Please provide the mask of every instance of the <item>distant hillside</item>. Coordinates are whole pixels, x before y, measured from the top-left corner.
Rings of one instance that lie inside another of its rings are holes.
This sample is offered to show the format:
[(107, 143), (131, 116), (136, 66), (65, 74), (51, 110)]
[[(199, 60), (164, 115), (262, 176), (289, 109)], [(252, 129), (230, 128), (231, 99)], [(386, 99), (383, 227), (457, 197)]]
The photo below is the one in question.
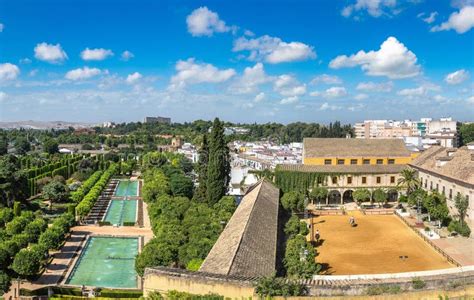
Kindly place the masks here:
[(68, 127), (79, 128), (91, 127), (95, 124), (75, 122), (59, 121), (34, 121), (30, 120), (28, 121), (24, 121), (0, 122), (0, 128), (5, 129), (17, 129), (21, 128), (32, 129), (67, 129)]

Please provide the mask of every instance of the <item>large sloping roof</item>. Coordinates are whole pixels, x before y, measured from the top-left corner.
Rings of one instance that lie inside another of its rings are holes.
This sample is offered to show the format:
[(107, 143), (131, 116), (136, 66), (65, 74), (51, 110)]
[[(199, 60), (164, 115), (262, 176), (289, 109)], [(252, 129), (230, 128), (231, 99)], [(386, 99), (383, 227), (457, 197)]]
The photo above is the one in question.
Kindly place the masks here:
[[(474, 151), (464, 147), (456, 149), (450, 149), (439, 146), (432, 146), (411, 162), (409, 165), (417, 169), (420, 169), (456, 180), (470, 185), (474, 185), (474, 161), (472, 157), (474, 155)], [(442, 161), (442, 163), (437, 163), (437, 161)]]
[(336, 138), (305, 138), (303, 142), (304, 144), (304, 158), (319, 157), (405, 157), (410, 156), (410, 152), (406, 147), (402, 139), (358, 139)]
[(289, 171), (311, 173), (316, 173), (353, 174), (397, 174), (407, 167), (405, 165), (398, 164), (384, 165), (314, 165), (292, 164), (281, 164), (277, 166), (277, 170), (282, 171)]
[(278, 220), (279, 194), (279, 189), (266, 180), (262, 180), (247, 192), (231, 218), (201, 266), (200, 271), (210, 273), (235, 276), (254, 277), (268, 276), (275, 272), (276, 264)]

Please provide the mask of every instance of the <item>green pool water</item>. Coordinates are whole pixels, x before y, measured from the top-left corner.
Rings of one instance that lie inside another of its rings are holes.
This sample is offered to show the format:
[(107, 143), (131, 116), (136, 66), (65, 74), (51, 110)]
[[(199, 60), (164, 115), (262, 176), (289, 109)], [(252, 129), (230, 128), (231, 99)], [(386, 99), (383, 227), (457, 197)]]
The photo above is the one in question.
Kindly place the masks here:
[(75, 265), (73, 270), (67, 280), (66, 284), (114, 288), (137, 288), (137, 275), (134, 269), (135, 256), (138, 254), (138, 238), (97, 237), (91, 237), (88, 241)]
[(136, 222), (137, 200), (116, 200), (112, 200), (105, 216), (104, 221), (110, 222), (112, 224), (123, 225), (124, 222)]
[(121, 179), (116, 190), (115, 191), (115, 196), (122, 197), (133, 196), (137, 196), (138, 194), (138, 181), (122, 180)]

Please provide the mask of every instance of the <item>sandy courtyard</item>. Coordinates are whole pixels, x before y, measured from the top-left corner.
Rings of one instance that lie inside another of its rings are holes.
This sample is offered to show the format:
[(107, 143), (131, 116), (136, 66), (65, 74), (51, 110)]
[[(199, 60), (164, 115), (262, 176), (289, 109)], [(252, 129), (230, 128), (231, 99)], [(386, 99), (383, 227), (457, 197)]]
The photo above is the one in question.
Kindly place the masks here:
[[(440, 269), (454, 267), (441, 255), (433, 249), (394, 215), (363, 215), (359, 212), (350, 212), (346, 216), (324, 216), (314, 217), (312, 221), (314, 230), (319, 229), (321, 237), (320, 245), (316, 249), (318, 253), (316, 260), (325, 266), (326, 270), (323, 274), (345, 275), (350, 274), (367, 274), (392, 273)], [(358, 226), (353, 228), (349, 224), (350, 215), (354, 215)], [(402, 260), (400, 256), (408, 256)]]

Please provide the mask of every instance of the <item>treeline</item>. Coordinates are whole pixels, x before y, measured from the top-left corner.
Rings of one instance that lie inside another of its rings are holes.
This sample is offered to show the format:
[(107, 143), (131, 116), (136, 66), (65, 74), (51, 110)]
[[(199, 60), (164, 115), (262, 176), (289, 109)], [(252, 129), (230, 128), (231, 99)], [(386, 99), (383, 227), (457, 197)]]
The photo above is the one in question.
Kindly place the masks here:
[(135, 267), (138, 274), (142, 276), (146, 267), (161, 266), (185, 267), (191, 270), (197, 270), (217, 239), (220, 233), (236, 207), (234, 197), (223, 197), (214, 204), (193, 199), (194, 190), (192, 181), (188, 175), (192, 171), (192, 167), (184, 156), (177, 154), (156, 152), (147, 154), (143, 157), (142, 170), (144, 182), (142, 197), (148, 205), (148, 212), (155, 237), (145, 245), (144, 250), (137, 256)]

